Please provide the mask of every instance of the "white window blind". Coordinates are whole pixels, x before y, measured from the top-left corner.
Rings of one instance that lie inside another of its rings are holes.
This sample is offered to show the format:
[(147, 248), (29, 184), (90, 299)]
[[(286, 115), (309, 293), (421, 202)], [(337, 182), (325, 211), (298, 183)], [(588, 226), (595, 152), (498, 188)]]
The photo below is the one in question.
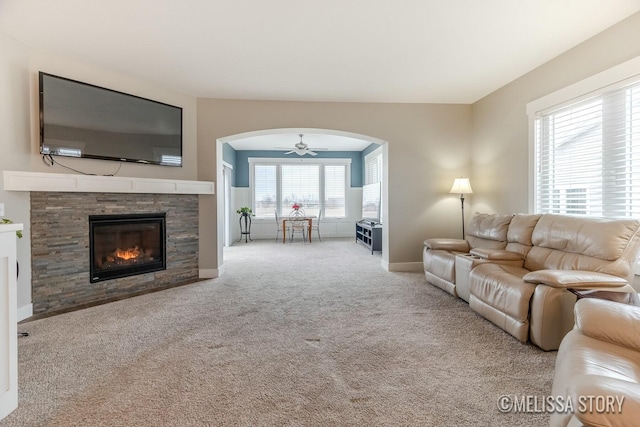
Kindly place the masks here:
[(282, 181), (281, 185), (282, 191), (282, 197), (281, 212), (289, 212), (294, 203), (300, 204), (306, 215), (317, 215), (320, 203), (320, 169), (319, 165), (308, 164), (290, 165), (281, 165), (282, 175)]
[(535, 133), (534, 137), (536, 153), (536, 212), (546, 213), (574, 214), (620, 218), (629, 217), (640, 217), (640, 78), (622, 85), (612, 86), (599, 91), (597, 95), (566, 105), (537, 113), (534, 127)]
[(324, 209), (323, 213), (325, 217), (342, 217), (346, 216), (346, 196), (345, 192), (346, 184), (346, 167), (343, 165), (324, 165)]
[(277, 207), (277, 166), (270, 164), (261, 164), (259, 165), (255, 165), (254, 174), (254, 214), (257, 216), (274, 216), (274, 211)]
[(365, 157), (365, 180), (364, 184), (374, 184), (382, 181), (383, 176), (382, 175), (382, 153), (381, 149), (377, 149)]
[(291, 212), (293, 203), (301, 204), (305, 214), (317, 216), (322, 209), (323, 217), (342, 218), (347, 217), (347, 196), (350, 183), (350, 159), (315, 159), (301, 162), (288, 159), (275, 159), (249, 158), (252, 196), (256, 217), (272, 218), (276, 209), (279, 215), (287, 215)]

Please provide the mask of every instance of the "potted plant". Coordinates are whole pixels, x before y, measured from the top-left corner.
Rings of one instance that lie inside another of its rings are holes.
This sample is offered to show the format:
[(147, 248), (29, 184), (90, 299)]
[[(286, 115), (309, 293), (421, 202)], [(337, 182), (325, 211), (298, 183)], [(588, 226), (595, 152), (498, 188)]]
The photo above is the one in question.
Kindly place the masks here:
[(249, 216), (249, 215), (253, 216), (253, 213), (251, 208), (247, 207), (242, 207), (237, 210), (237, 213), (241, 215), (242, 216)]
[[(236, 212), (241, 216), (239, 221), (241, 234), (240, 241), (242, 240), (242, 236), (245, 236), (245, 242), (252, 240), (250, 236), (251, 222), (251, 216), (254, 215), (251, 208), (247, 207), (240, 207)], [(244, 219), (244, 229), (243, 226), (243, 217)]]

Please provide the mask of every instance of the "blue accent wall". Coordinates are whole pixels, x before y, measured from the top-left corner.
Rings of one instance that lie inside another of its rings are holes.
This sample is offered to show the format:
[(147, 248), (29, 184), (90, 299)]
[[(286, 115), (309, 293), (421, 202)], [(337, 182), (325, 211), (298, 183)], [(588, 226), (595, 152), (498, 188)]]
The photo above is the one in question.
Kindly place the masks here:
[(236, 160), (236, 155), (237, 151), (228, 143), (224, 143), (222, 147), (223, 149), (223, 161), (229, 164), (233, 167), (233, 171), (231, 175), (231, 186), (236, 186), (237, 179), (236, 178), (236, 167), (237, 169)]
[[(252, 157), (263, 158), (295, 158), (299, 156), (295, 155), (285, 155), (283, 151), (251, 150), (234, 150), (235, 154), (235, 162), (234, 166), (235, 182), (235, 187), (249, 187), (249, 165), (248, 158)], [(351, 159), (351, 187), (362, 187), (363, 179), (363, 157), (361, 152), (357, 151), (331, 151), (325, 152), (319, 151), (317, 156), (312, 158), (344, 158)], [(305, 158), (311, 158), (308, 156), (302, 156)]]

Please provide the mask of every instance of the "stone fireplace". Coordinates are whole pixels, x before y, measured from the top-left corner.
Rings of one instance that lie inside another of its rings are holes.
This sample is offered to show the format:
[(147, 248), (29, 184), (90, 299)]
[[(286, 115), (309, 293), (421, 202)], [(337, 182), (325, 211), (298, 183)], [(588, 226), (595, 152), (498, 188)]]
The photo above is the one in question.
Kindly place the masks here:
[(90, 283), (106, 280), (151, 272), (166, 269), (165, 247), (165, 223), (166, 213), (152, 213), (150, 214), (99, 215), (89, 215), (89, 247)]
[[(30, 195), (32, 252), (32, 299), (34, 315), (46, 315), (58, 313), (196, 281), (198, 276), (198, 194), (147, 194), (32, 191)], [(147, 264), (148, 269), (138, 270), (141, 260)], [(142, 218), (147, 218), (142, 226), (132, 224)], [(132, 257), (137, 251), (138, 261), (134, 262)], [(118, 249), (129, 253), (115, 254)], [(165, 227), (157, 222), (159, 215)], [(107, 237), (106, 232), (113, 232), (111, 237)], [(91, 250), (92, 243), (99, 248)], [(109, 217), (111, 222), (101, 222)], [(90, 226), (90, 219), (96, 223)]]

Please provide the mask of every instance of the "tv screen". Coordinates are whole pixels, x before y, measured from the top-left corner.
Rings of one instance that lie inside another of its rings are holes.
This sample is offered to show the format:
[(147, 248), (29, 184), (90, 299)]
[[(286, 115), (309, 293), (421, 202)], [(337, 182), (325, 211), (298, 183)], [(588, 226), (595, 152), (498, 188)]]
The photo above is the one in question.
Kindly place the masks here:
[(381, 183), (376, 183), (374, 184), (368, 184), (363, 186), (362, 219), (380, 223), (381, 192)]
[(40, 154), (50, 155), (102, 159), (171, 166), (182, 166), (182, 108), (81, 82), (40, 72), (39, 76), (40, 118)]

